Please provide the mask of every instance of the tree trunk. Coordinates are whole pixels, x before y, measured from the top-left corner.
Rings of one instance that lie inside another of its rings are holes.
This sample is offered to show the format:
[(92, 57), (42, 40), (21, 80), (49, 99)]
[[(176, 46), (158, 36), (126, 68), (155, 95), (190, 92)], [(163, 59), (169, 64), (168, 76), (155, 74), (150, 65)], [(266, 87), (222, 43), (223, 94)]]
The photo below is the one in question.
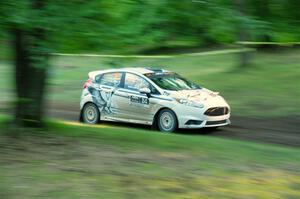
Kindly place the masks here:
[(16, 125), (21, 126), (25, 126), (38, 127), (42, 125), (43, 111), (43, 99), (45, 87), (46, 80), (47, 68), (46, 64), (47, 60), (46, 54), (43, 54), (40, 50), (40, 44), (44, 37), (44, 35), (42, 31), (27, 32), (23, 30), (16, 28), (13, 32), (15, 44), (14, 46), (15, 52), (15, 72), (16, 94), (17, 99), (15, 106), (15, 121)]
[[(16, 94), (17, 99), (15, 106), (15, 125), (22, 126), (40, 127), (42, 124), (43, 115), (44, 95), (47, 73), (47, 55), (44, 50), (45, 49), (43, 45), (46, 39), (46, 35), (44, 29), (38, 26), (29, 30), (25, 30), (17, 27), (13, 31), (14, 38), (15, 62), (15, 72)], [(32, 8), (36, 10), (41, 10), (43, 7), (43, 0), (32, 1)]]
[[(240, 52), (240, 58), (239, 67), (244, 68), (250, 65), (251, 57), (251, 52), (244, 51), (246, 52)], [(242, 23), (241, 22), (238, 26), (238, 37), (239, 41), (247, 41), (249, 40), (249, 36), (247, 30), (246, 25)], [(236, 8), (241, 18), (243, 18), (245, 15), (246, 9), (245, 0), (236, 0)], [(245, 46), (240, 46), (243, 47)]]

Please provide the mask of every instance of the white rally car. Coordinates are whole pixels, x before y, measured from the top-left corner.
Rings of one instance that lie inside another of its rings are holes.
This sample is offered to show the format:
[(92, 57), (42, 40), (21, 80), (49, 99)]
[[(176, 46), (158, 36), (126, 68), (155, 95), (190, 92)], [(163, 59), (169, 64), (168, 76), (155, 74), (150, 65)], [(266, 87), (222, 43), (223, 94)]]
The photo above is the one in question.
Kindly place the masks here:
[(224, 126), (230, 124), (230, 108), (226, 101), (217, 93), (197, 85), (170, 71), (157, 69), (145, 68), (124, 68), (120, 69), (114, 69), (89, 72), (89, 79), (85, 82), (81, 98), (80, 107), (81, 111), (80, 116), (81, 121), (92, 124), (98, 123), (101, 120), (144, 124), (156, 126), (160, 130), (166, 132), (171, 132), (178, 128), (192, 128), (215, 127)]

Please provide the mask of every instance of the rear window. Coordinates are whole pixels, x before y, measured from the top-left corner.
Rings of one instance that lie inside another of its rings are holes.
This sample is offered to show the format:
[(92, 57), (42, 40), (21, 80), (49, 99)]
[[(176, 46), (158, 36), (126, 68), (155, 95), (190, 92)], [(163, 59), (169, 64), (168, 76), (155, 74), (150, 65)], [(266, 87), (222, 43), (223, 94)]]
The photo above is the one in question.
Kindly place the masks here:
[(99, 76), (98, 74), (95, 78), (95, 82), (97, 83), (101, 83), (100, 82), (102, 75), (101, 73)]

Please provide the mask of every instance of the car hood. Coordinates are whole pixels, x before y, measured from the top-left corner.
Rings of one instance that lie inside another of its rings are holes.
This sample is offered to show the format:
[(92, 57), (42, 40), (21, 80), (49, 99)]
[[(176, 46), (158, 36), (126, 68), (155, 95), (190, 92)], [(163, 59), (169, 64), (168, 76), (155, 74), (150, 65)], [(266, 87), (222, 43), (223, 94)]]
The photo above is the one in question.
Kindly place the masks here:
[(202, 89), (190, 90), (171, 91), (168, 91), (170, 97), (172, 97), (175, 99), (184, 99), (197, 103), (205, 104), (216, 103), (216, 102), (220, 103), (220, 102), (225, 105), (227, 105), (227, 104), (224, 99), (220, 96), (218, 92), (214, 92), (210, 90), (205, 88), (200, 88)]

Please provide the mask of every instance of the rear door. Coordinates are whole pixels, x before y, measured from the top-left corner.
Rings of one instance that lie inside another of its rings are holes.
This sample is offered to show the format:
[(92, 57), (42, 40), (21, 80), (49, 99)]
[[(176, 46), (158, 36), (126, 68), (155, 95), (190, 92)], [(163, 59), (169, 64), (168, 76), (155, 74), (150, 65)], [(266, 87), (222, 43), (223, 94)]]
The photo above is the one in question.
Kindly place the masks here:
[(122, 72), (109, 72), (111, 73), (106, 73), (102, 75), (96, 80), (96, 84), (94, 87), (95, 91), (93, 91), (93, 100), (98, 107), (99, 107), (101, 114), (101, 119), (110, 119), (122, 117), (122, 112), (119, 108), (119, 101), (120, 96), (116, 95), (115, 94), (117, 90), (121, 87), (122, 87), (122, 82), (124, 75)]

